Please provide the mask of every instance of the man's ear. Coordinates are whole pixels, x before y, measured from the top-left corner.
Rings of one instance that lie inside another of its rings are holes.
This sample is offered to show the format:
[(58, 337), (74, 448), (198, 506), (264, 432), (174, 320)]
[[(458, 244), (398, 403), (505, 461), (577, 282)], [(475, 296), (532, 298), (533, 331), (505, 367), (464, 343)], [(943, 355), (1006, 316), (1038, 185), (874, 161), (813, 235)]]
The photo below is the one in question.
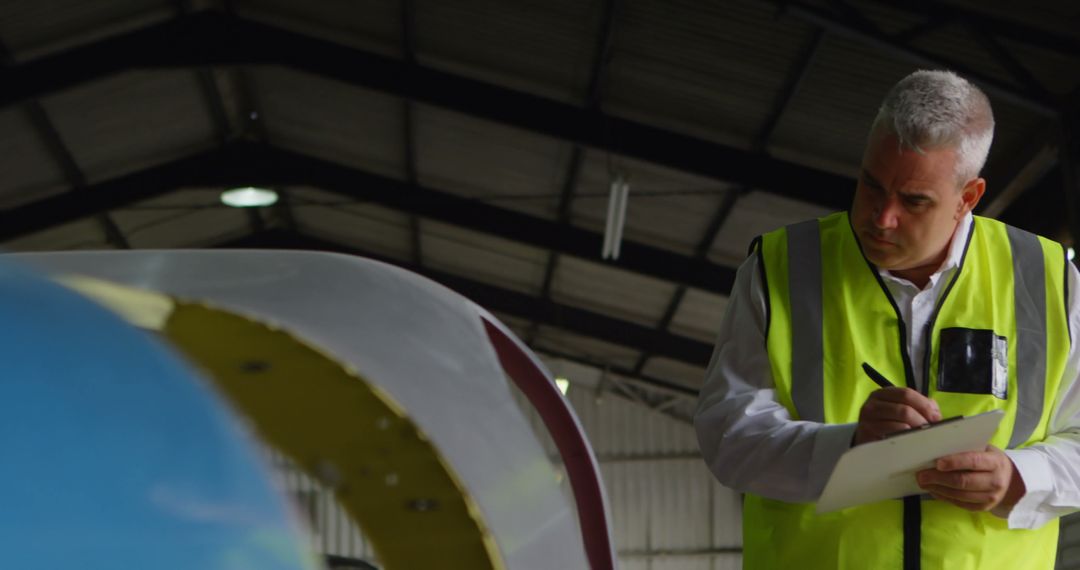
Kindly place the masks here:
[(986, 186), (986, 182), (984, 178), (978, 177), (967, 182), (964, 187), (960, 190), (962, 195), (956, 218), (958, 220), (975, 208), (984, 194)]

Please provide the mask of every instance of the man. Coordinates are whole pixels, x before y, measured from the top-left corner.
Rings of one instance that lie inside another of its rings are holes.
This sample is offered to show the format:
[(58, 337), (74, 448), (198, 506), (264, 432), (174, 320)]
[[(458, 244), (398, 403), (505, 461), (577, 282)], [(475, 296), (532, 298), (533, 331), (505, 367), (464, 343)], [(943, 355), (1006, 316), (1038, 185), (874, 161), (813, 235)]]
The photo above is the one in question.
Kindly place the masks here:
[[(1053, 568), (1059, 516), (1080, 507), (1080, 350), (1070, 337), (1080, 326), (1079, 276), (1059, 244), (972, 214), (987, 184), (979, 175), (991, 145), (994, 122), (988, 98), (972, 84), (950, 72), (919, 71), (903, 79), (888, 93), (871, 129), (851, 210), (777, 230), (759, 238), (737, 274), (694, 422), (704, 458), (720, 482), (744, 493), (744, 568), (765, 569), (807, 568), (910, 569)], [(944, 457), (916, 477), (926, 496), (885, 501), (816, 516), (813, 507), (839, 457), (852, 446), (954, 415), (970, 415), (998, 408), (1006, 415), (987, 450)], [(864, 362), (897, 386), (879, 389), (865, 374)]]

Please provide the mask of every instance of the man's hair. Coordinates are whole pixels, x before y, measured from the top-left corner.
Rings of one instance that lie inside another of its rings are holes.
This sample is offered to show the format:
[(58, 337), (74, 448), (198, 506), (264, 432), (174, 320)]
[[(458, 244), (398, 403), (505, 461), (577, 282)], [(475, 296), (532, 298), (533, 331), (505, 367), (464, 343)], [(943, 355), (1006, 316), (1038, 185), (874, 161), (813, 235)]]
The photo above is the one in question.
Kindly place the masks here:
[(896, 135), (902, 145), (921, 153), (927, 150), (951, 148), (957, 151), (956, 174), (960, 184), (977, 176), (985, 163), (993, 138), (994, 122), (992, 110), (987, 96), (973, 84), (952, 72), (919, 70), (900, 80), (887, 94), (874, 121), (871, 136), (880, 131)]

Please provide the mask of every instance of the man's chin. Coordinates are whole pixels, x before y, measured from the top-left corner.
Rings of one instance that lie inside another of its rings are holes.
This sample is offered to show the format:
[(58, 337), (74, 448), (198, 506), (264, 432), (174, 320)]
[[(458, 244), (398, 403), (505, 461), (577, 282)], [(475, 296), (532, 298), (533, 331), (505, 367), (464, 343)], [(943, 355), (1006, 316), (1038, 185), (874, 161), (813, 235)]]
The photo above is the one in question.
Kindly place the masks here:
[(902, 264), (902, 260), (898, 256), (890, 254), (886, 252), (877, 251), (872, 248), (866, 248), (864, 252), (867, 259), (877, 267), (881, 269), (890, 270), (899, 269)]

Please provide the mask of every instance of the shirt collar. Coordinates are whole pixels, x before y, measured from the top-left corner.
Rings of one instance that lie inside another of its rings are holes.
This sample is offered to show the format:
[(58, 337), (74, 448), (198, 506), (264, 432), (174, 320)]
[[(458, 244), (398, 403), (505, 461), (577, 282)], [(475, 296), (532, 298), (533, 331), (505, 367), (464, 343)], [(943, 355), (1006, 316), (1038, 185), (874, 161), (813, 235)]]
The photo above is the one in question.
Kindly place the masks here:
[[(973, 217), (969, 211), (958, 224), (949, 247), (949, 252), (942, 264), (930, 277), (929, 286), (933, 287), (942, 275), (953, 269), (958, 268), (962, 260), (972, 225)], [(887, 280), (913, 286), (909, 281), (893, 276), (888, 270), (879, 268), (879, 274)]]

